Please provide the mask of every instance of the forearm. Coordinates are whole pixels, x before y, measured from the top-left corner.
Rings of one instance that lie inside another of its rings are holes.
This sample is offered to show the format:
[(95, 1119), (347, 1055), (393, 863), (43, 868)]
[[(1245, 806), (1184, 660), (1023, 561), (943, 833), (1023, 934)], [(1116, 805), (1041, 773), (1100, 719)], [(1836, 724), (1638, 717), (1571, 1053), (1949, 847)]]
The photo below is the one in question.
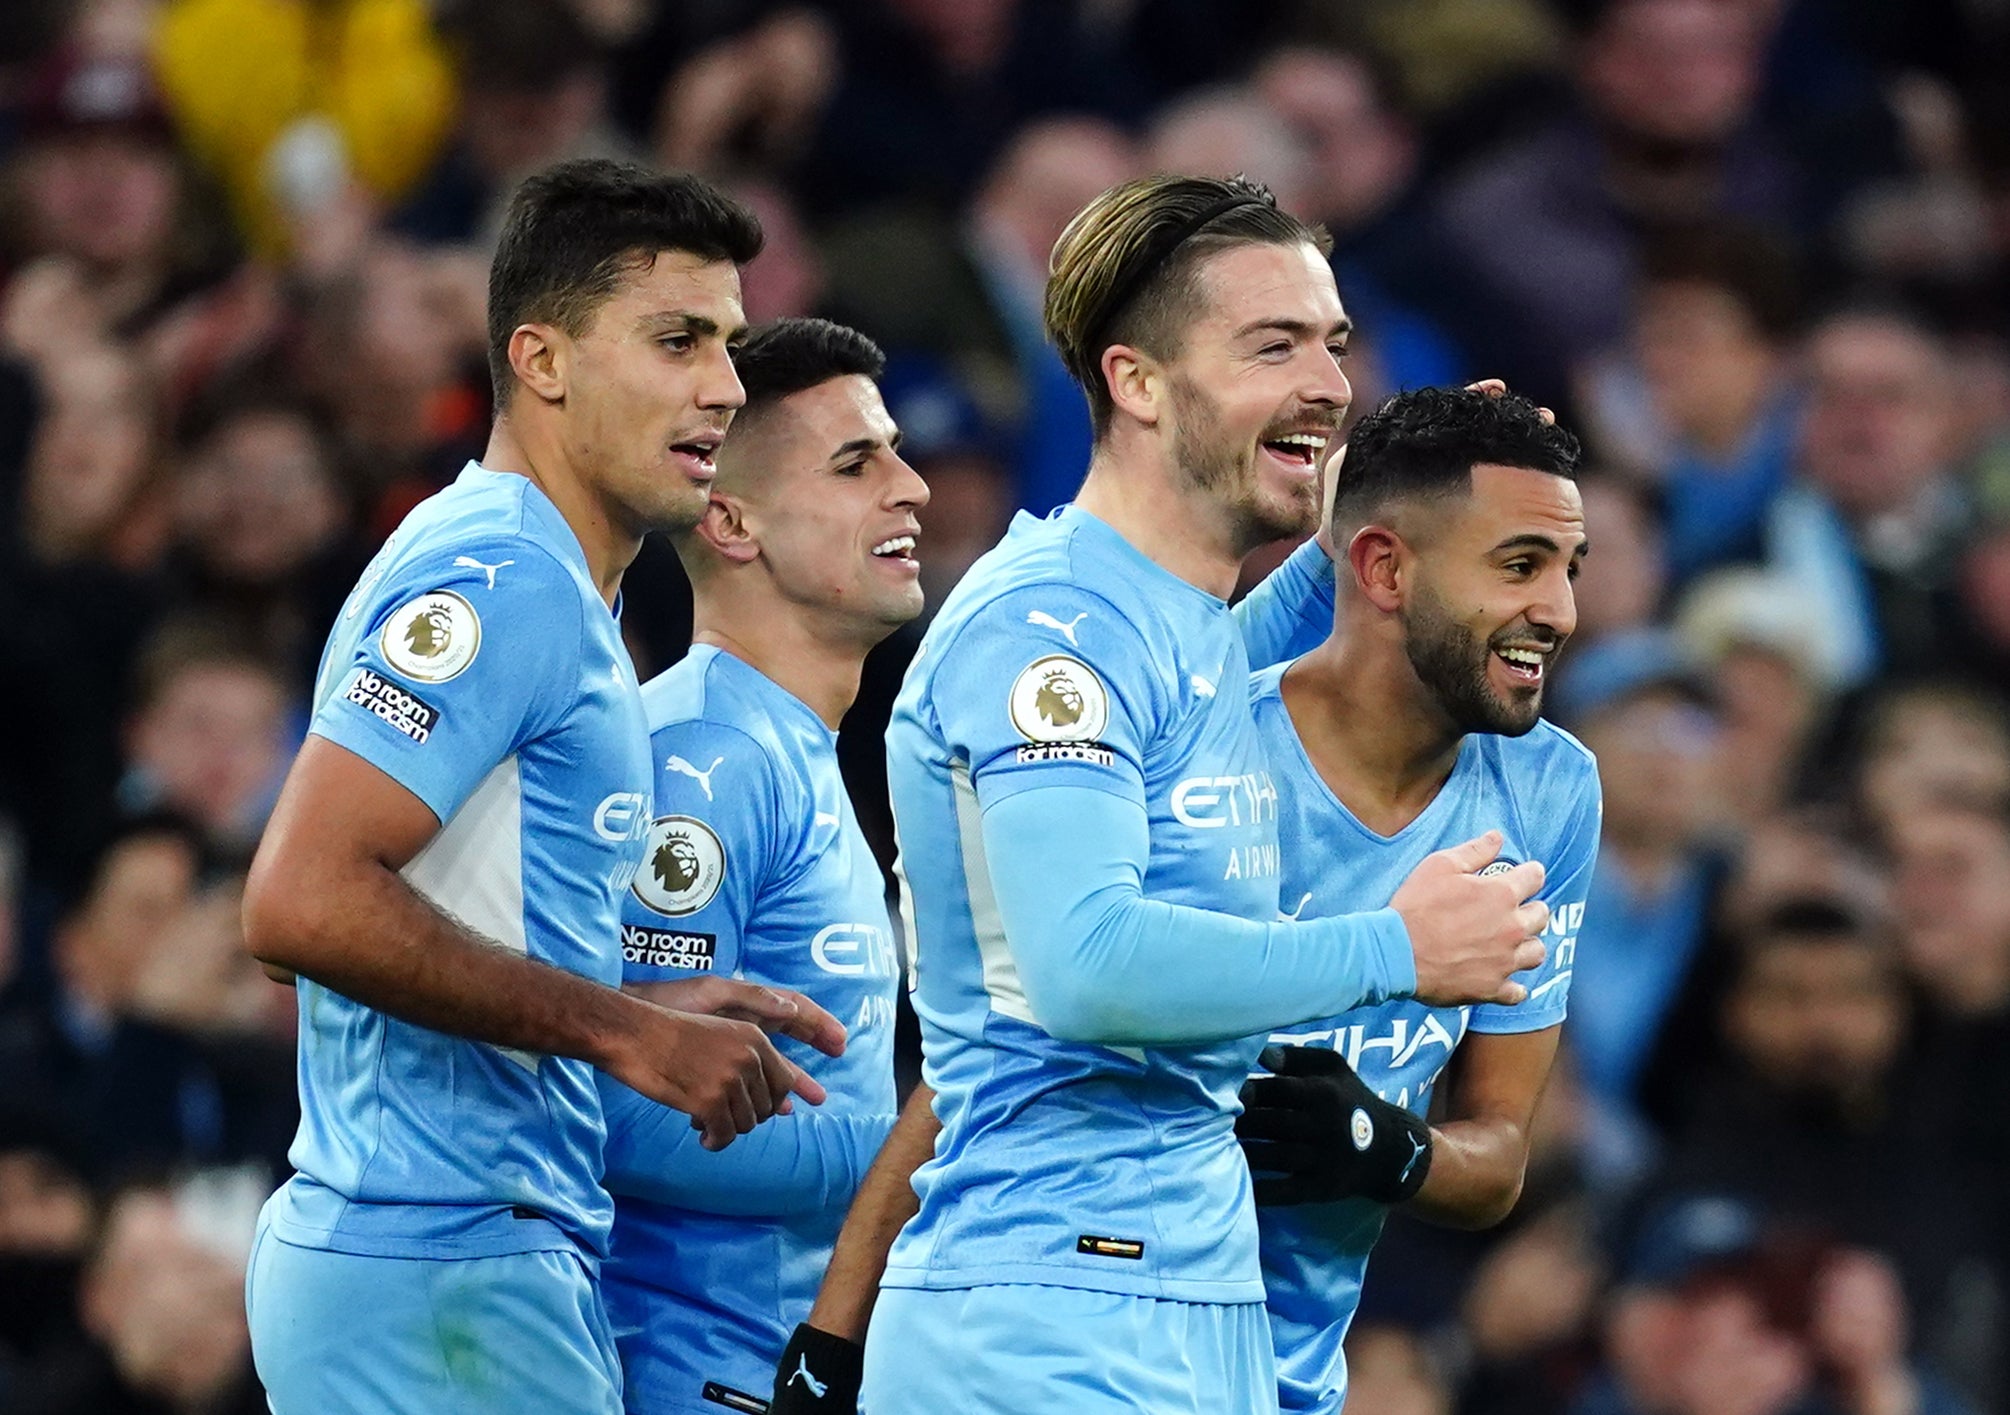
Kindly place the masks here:
[[(1058, 1039), (1108, 1045), (1183, 1045), (1244, 1037), (1406, 994), (1415, 987), (1414, 962), (1404, 924), (1392, 910), (1306, 921), (1259, 921), (1145, 898), (1139, 869), (1124, 862), (1148, 856), (1148, 820), (1141, 806), (1104, 793), (1056, 787), (1019, 793), (993, 804), (984, 814), (984, 834), (1000, 915), (1034, 1020)], [(1070, 821), (1069, 844), (1048, 849), (1054, 820)], [(1095, 850), (1077, 848), (1073, 842), (1096, 842)]]
[(849, 1203), (894, 1123), (892, 1115), (841, 1115), (808, 1108), (771, 1120), (724, 1151), (707, 1151), (685, 1115), (662, 1106), (603, 1073), (598, 1077), (607, 1123), (605, 1186), (611, 1193), (713, 1214), (746, 1217), (792, 1216), (830, 1210)]
[(1235, 607), (1234, 614), (1243, 637), (1251, 670), (1259, 670), (1301, 655), (1328, 636), (1333, 629), (1336, 600), (1335, 563), (1317, 538), (1303, 544)]
[(1454, 1228), (1485, 1229), (1505, 1220), (1520, 1195), (1525, 1169), (1527, 1146), (1520, 1127), (1505, 1119), (1456, 1120), (1432, 1128), (1431, 1165), (1422, 1188), (1406, 1207), (1410, 1213), (1433, 1223)]
[(416, 893), (396, 872), (381, 864), (365, 863), (313, 883), (261, 877), (256, 867), (246, 896), (246, 942), (262, 963), (289, 970), (369, 1007), (418, 1026), (515, 1050), (602, 1062), (648, 1004), (569, 972), (526, 957), (468, 929)]
[(821, 1331), (863, 1343), (890, 1249), (903, 1225), (918, 1211), (919, 1202), (912, 1185), (912, 1174), (932, 1156), (940, 1126), (932, 1109), (933, 1091), (924, 1083), (915, 1088), (854, 1198), (809, 1317), (809, 1324)]

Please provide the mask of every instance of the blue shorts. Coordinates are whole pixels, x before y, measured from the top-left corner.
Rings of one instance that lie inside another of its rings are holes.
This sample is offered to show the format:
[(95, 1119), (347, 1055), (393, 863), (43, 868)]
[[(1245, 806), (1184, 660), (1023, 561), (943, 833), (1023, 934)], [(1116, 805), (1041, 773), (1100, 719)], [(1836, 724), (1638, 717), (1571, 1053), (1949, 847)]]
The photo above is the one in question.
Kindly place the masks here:
[(621, 1415), (621, 1375), (612, 1334), (584, 1261), (571, 1251), (541, 1251), (471, 1259), (413, 1259), (358, 1255), (288, 1244), (260, 1226), (247, 1276), (246, 1293), (255, 1366), (275, 1415), (522, 1415)]
[(1269, 1329), (1263, 1305), (1190, 1303), (1053, 1286), (1004, 1284), (953, 1290), (883, 1288), (871, 1319), (860, 1415), (1054, 1415), (1113, 1415), (1117, 1412), (1150, 1412), (1154, 1415), (1277, 1415), (1277, 1388)]

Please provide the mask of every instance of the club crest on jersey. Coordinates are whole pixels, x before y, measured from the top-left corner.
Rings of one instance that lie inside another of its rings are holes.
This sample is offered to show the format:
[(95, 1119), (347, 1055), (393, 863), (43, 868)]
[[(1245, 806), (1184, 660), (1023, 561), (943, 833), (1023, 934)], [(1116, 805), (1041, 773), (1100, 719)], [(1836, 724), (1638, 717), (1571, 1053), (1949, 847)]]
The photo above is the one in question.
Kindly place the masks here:
[(443, 683), (461, 674), (474, 660), (480, 647), (481, 627), (477, 613), (468, 601), (452, 591), (440, 590), (420, 595), (395, 610), (386, 621), (379, 643), (385, 659), (399, 673), (422, 682)]
[(1098, 741), (1108, 721), (1108, 693), (1098, 676), (1085, 664), (1070, 655), (1048, 655), (1033, 662), (1019, 674), (1009, 693), (1009, 713), (1015, 729), (1031, 743), (1078, 743)]
[(636, 898), (651, 910), (670, 918), (696, 913), (712, 901), (721, 886), (725, 870), (725, 854), (719, 838), (708, 826), (690, 816), (657, 817), (650, 828), (641, 868), (636, 873), (631, 888)]
[(1504, 858), (1498, 858), (1476, 872), (1479, 877), (1494, 877), (1504, 875), (1516, 868), (1519, 862)]
[(1373, 1144), (1375, 1133), (1373, 1120), (1364, 1108), (1356, 1108), (1352, 1113), (1350, 1120), (1350, 1138), (1357, 1151), (1365, 1152)]

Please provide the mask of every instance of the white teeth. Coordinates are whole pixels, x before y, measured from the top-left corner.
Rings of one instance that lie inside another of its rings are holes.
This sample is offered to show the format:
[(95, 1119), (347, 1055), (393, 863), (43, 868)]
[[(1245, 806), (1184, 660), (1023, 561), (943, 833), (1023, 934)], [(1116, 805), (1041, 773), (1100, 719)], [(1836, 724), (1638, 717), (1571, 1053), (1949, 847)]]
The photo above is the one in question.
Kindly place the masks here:
[(1543, 655), (1535, 651), (1515, 648), (1504, 648), (1496, 651), (1504, 660), (1526, 667), (1539, 669), (1543, 662)]
[(885, 556), (901, 554), (912, 551), (916, 542), (912, 536), (902, 535), (883, 542), (873, 547), (871, 553), (875, 556)]
[(1294, 433), (1270, 440), (1280, 445), (1294, 445), (1306, 447), (1316, 454), (1324, 449), (1328, 440), (1327, 436), (1305, 433)]

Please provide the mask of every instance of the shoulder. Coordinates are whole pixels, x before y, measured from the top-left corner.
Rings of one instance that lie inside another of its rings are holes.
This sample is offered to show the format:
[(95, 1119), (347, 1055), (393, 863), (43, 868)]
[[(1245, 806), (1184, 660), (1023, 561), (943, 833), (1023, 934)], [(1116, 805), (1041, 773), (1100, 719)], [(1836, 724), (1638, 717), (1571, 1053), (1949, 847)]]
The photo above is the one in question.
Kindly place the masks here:
[(1558, 845), (1568, 845), (1581, 833), (1595, 830), (1603, 799), (1594, 755), (1572, 734), (1544, 720), (1519, 738), (1489, 737), (1487, 742), (1496, 762), (1503, 789), (1515, 803), (1520, 816), (1528, 823), (1547, 822), (1557, 833)]

